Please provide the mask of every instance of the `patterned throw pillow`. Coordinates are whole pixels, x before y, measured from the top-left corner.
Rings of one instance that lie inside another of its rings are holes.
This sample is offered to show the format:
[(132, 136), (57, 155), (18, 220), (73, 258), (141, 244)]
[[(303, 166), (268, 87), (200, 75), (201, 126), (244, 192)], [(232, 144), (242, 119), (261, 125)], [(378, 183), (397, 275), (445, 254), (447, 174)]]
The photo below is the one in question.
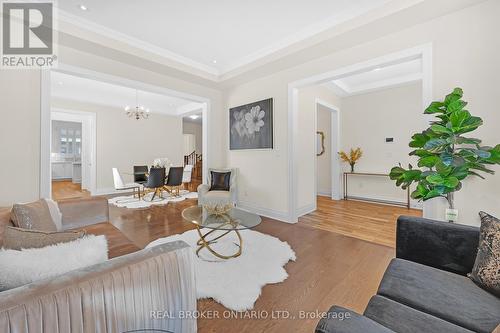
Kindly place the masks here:
[(5, 231), (3, 247), (6, 249), (10, 249), (17, 250), (35, 248), (40, 248), (51, 245), (73, 241), (77, 239), (82, 238), (86, 235), (85, 231), (46, 232), (42, 231), (18, 228), (9, 226), (8, 225)]
[(47, 202), (43, 199), (38, 200), (38, 201), (26, 204), (14, 204), (12, 209), (11, 216), (13, 222), (15, 226), (20, 228), (44, 231), (49, 232), (54, 232), (58, 230), (53, 220)]
[(484, 212), (480, 212), (481, 221), (479, 245), (476, 260), (472, 272), (468, 275), (472, 280), (482, 288), (500, 297), (500, 220)]

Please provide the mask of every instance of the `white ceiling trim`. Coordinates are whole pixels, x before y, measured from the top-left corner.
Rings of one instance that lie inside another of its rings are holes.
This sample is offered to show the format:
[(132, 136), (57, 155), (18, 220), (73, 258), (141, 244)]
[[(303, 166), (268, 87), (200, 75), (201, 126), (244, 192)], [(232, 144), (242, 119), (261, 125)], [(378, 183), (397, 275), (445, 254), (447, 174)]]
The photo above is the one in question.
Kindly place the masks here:
[(398, 86), (422, 80), (423, 76), (422, 73), (415, 73), (394, 78), (382, 80), (352, 88), (349, 87), (340, 80), (334, 80), (326, 85), (334, 91), (334, 92), (339, 93), (340, 97), (345, 97), (357, 95), (376, 91), (384, 89), (392, 88)]
[(217, 68), (203, 64), (166, 49), (154, 45), (134, 37), (122, 33), (91, 21), (69, 13), (58, 8), (58, 20), (74, 25), (82, 29), (111, 38), (129, 45), (174, 61), (201, 71), (218, 76), (222, 73)]
[(301, 42), (318, 34), (324, 32), (363, 14), (364, 14), (377, 7), (378, 6), (371, 6), (369, 7), (352, 9), (344, 11), (340, 19), (338, 15), (332, 16), (322, 21), (305, 28), (300, 31), (281, 40), (271, 45), (246, 56), (226, 67), (219, 75), (222, 75), (254, 62), (286, 48), (296, 43)]
[(182, 116), (187, 116), (192, 114), (196, 114), (201, 112), (203, 108), (203, 104), (194, 102), (182, 106), (177, 108), (176, 113), (177, 115)]
[(164, 48), (162, 48), (142, 40), (120, 32), (63, 10), (58, 8), (58, 19), (69, 24), (74, 25), (79, 28), (85, 30), (104, 36), (157, 55), (215, 76), (215, 82), (221, 81), (221, 76), (228, 73), (270, 56), (295, 44), (302, 42), (319, 34), (366, 13), (378, 7), (377, 5), (367, 7), (351, 9), (344, 11), (341, 15), (337, 14), (317, 23), (305, 28), (294, 34), (244, 57), (220, 70), (215, 67), (204, 64)]

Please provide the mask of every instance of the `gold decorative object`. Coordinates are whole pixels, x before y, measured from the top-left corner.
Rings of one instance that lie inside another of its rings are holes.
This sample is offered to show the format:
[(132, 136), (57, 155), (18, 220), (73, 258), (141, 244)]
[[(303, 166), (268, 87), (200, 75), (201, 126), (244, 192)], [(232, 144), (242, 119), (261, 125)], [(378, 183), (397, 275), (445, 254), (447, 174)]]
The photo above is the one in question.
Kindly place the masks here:
[(325, 136), (324, 132), (320, 131), (317, 131), (317, 151), (316, 156), (320, 156), (324, 154), (325, 152), (325, 146), (324, 144), (325, 140)]
[[(196, 254), (199, 258), (199, 253), (204, 247), (211, 253), (215, 256), (221, 259), (228, 259), (235, 258), (241, 255), (242, 252), (243, 240), (240, 234), (237, 229), (228, 230), (219, 235), (214, 238), (209, 239), (209, 235), (218, 230), (214, 229), (207, 232), (207, 233), (203, 234), (199, 226), (196, 224), (196, 229), (200, 237), (197, 243), (197, 247)], [(238, 238), (238, 244), (234, 243), (238, 249), (234, 254), (230, 255), (223, 255), (219, 253), (212, 249), (211, 245), (217, 242), (221, 238), (230, 233), (230, 232), (234, 232)]]
[(203, 208), (211, 215), (221, 216), (226, 214), (233, 208), (233, 204), (205, 204), (207, 205), (203, 205)]
[(351, 166), (351, 172), (354, 172), (354, 167), (357, 161), (361, 158), (363, 154), (362, 150), (359, 147), (355, 149), (350, 148), (350, 153), (348, 154), (343, 151), (339, 152), (340, 159), (347, 163)]
[[(195, 225), (199, 238), (197, 242), (196, 254), (200, 257), (200, 252), (205, 249), (214, 256), (220, 259), (227, 259), (236, 258), (242, 254), (243, 240), (239, 232), (240, 230), (252, 228), (260, 224), (261, 219), (258, 215), (240, 210), (231, 204), (221, 203), (216, 204), (214, 203), (203, 206), (194, 206), (186, 208), (182, 212), (182, 216), (185, 221)], [(236, 235), (237, 240), (233, 238), (231, 241), (238, 249), (231, 254), (222, 254), (217, 252), (217, 248), (213, 247), (218, 241), (226, 236), (227, 235)], [(216, 211), (223, 214), (219, 216), (208, 213), (207, 209), (213, 212)], [(230, 209), (225, 214), (221, 212)], [(207, 232), (203, 229), (211, 229)]]

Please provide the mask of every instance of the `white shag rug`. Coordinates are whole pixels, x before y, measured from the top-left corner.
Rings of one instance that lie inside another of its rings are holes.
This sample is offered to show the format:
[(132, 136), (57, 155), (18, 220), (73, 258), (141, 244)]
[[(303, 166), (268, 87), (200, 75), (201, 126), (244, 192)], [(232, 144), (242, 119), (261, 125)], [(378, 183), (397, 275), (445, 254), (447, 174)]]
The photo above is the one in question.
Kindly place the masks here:
[(198, 197), (197, 192), (190, 192), (183, 189), (180, 193), (180, 197), (173, 197), (167, 191), (162, 192), (163, 196), (163, 199), (159, 200), (155, 197), (155, 201), (151, 202), (149, 201), (153, 195), (153, 193), (149, 193), (145, 195), (145, 197), (140, 200), (132, 195), (115, 197), (108, 199), (109, 204), (116, 205), (114, 206), (133, 209), (146, 208), (156, 205), (165, 205), (171, 202), (177, 202), (182, 201), (188, 199), (197, 199)]
[[(288, 243), (282, 241), (275, 237), (251, 230), (240, 231), (243, 241), (242, 253), (239, 257), (226, 260), (218, 259), (205, 249), (200, 252), (201, 259), (194, 254), (196, 273), (197, 299), (211, 298), (220, 303), (228, 309), (236, 311), (243, 311), (252, 309), (261, 292), (262, 287), (268, 284), (283, 282), (288, 276), (284, 267), (290, 260), (295, 261), (296, 257), (294, 252)], [(196, 242), (200, 238), (196, 230), (191, 230), (184, 233), (158, 239), (149, 244), (146, 248), (177, 240), (183, 240), (192, 247), (194, 253), (197, 247)], [(232, 232), (211, 245), (218, 253), (225, 255), (234, 254), (237, 250), (237, 235)], [(216, 238), (218, 231), (210, 235), (210, 238)], [(205, 229), (201, 231), (205, 233), (209, 230)]]

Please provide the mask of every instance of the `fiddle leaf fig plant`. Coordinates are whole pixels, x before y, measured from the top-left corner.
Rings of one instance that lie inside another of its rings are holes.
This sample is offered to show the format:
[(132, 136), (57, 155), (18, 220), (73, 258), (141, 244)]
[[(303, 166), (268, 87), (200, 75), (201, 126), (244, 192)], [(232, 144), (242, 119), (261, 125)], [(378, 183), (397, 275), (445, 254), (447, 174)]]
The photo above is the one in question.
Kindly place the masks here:
[(418, 157), (418, 168), (414, 168), (411, 164), (407, 170), (400, 165), (392, 168), (390, 174), (390, 178), (396, 181), (396, 185), (406, 189), (412, 184), (416, 183), (416, 189), (411, 193), (411, 198), (425, 201), (437, 197), (447, 198), (450, 209), (454, 209), (454, 193), (462, 188), (462, 181), (471, 175), (485, 179), (482, 173), (495, 174), (490, 165), (500, 164), (500, 143), (493, 147), (482, 145), (482, 140), (464, 135), (473, 131), (483, 124), (482, 118), (472, 115), (465, 108), (468, 103), (462, 100), (463, 92), (461, 88), (456, 88), (441, 101), (433, 102), (425, 109), (424, 114), (434, 115), (436, 119), (430, 123), (430, 127), (422, 132), (413, 135), (409, 146), (414, 149), (409, 155)]

